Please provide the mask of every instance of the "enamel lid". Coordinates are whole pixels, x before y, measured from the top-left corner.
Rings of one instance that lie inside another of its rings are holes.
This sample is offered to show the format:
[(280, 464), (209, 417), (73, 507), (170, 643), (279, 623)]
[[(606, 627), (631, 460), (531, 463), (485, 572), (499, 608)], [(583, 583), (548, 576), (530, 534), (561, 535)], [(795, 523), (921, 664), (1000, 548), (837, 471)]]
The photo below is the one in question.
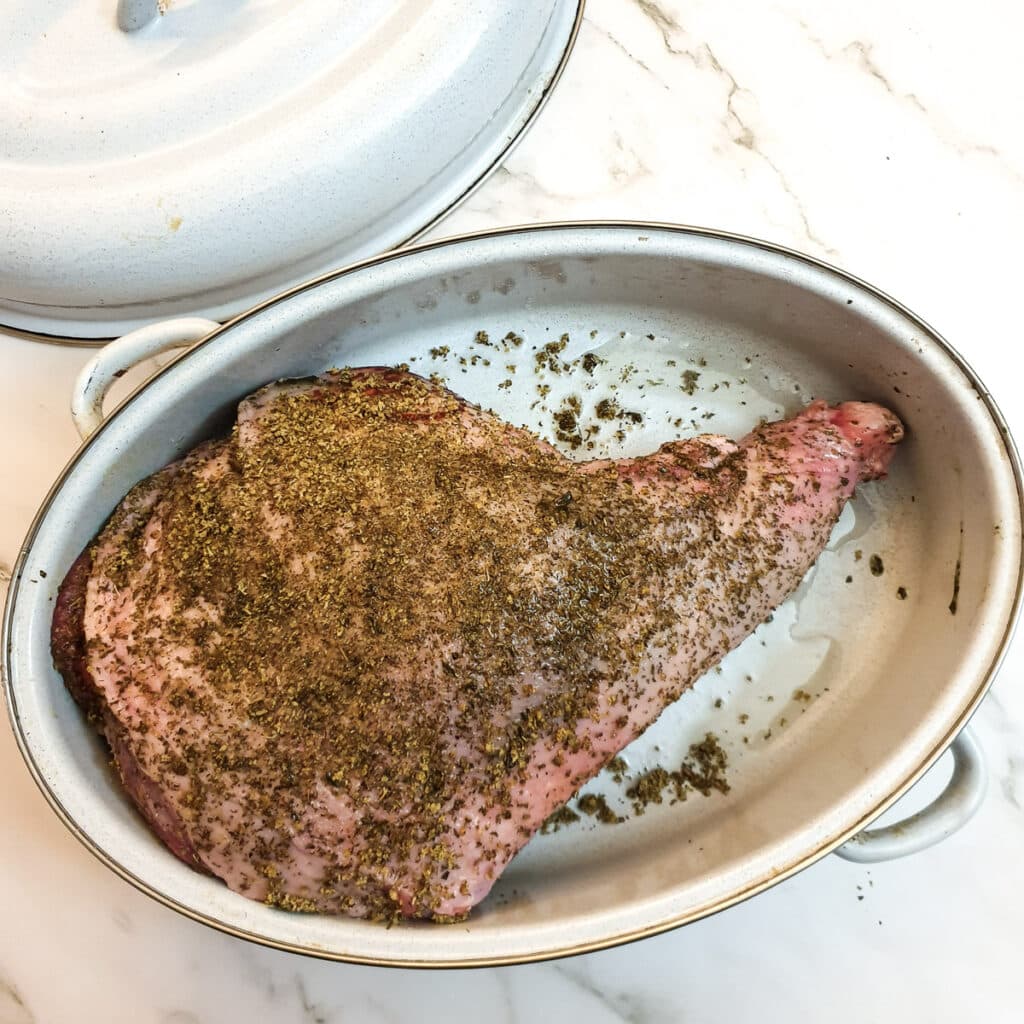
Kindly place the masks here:
[(114, 335), (158, 318), (190, 312), (221, 320), (312, 276), (399, 245), (430, 227), (488, 175), (531, 120), (561, 70), (581, 18), (582, 0), (173, 0), (49, 0), (45, 3), (0, 0), (0, 232), (0, 325), (50, 334), (86, 338)]

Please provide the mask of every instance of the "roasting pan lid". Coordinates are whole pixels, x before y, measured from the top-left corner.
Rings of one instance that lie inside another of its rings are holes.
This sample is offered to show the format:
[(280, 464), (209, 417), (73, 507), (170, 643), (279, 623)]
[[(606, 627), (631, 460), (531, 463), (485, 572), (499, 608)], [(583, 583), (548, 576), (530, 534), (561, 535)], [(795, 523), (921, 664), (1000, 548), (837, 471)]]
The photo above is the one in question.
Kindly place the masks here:
[(582, 17), (583, 0), (533, 0), (528, 4), (497, 4), (468, 0), (269, 0), (244, 4), (189, 0), (59, 0), (41, 5), (0, 0), (5, 31), (0, 42), (0, 219), (6, 244), (0, 262), (0, 325), (61, 338), (93, 339), (112, 336), (157, 318), (188, 312), (222, 320), (285, 288), (334, 267), (399, 246), (428, 229), (490, 174), (536, 115), (561, 73)]

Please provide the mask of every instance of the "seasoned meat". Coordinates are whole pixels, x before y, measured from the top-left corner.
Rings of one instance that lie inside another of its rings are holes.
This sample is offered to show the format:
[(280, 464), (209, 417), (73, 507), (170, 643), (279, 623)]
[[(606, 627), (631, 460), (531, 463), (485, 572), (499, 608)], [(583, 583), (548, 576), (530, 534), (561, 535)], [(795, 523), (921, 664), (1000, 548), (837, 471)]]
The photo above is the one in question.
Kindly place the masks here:
[(135, 487), (69, 573), (60, 593), (53, 624), (54, 659), (70, 690), (109, 741), (127, 791), (149, 824), (177, 856), (249, 897), (289, 909), (376, 917), (458, 918), (484, 898), (505, 866), (547, 817), (787, 597), (819, 554), (844, 504), (859, 483), (882, 475), (903, 429), (892, 413), (872, 404), (815, 402), (792, 420), (762, 425), (739, 443), (712, 435), (667, 444), (644, 458), (573, 463), (538, 438), (405, 371), (366, 368), (270, 385), (242, 402), (231, 436), (204, 446)]

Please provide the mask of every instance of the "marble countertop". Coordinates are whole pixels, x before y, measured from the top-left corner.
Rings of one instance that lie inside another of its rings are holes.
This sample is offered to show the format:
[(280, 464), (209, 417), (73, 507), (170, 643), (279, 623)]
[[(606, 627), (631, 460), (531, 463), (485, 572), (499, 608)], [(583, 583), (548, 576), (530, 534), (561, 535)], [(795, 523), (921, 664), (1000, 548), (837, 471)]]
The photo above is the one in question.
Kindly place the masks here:
[[(507, 224), (571, 218), (629, 218), (698, 224), (763, 237), (826, 259), (884, 288), (931, 322), (966, 356), (993, 391), (1018, 439), (1023, 437), (1019, 238), (1024, 234), (1024, 79), (1017, 73), (1024, 12), (1003, 0), (982, 0), (968, 7), (911, 0), (870, 0), (854, 5), (748, 0), (590, 0), (576, 51), (549, 107), (503, 168), (435, 232), (436, 236)], [(992, 771), (990, 792), (974, 822), (939, 846), (901, 861), (866, 868), (829, 857), (763, 895), (707, 920), (626, 947), (543, 965), (441, 973), (393, 971), (318, 962), (249, 945), (183, 919), (134, 891), (93, 859), (53, 816), (24, 769), (6, 722), (0, 728), (0, 906), (0, 1024), (289, 1022), (508, 1021), (584, 1019), (591, 1023), (696, 1021), (1018, 1021), (1024, 997), (1019, 951), (1024, 919), (1024, 645), (1019, 637), (973, 723)], [(7, 570), (34, 512), (78, 441), (66, 410), (71, 381), (90, 353), (0, 337), (0, 559)], [(900, 806), (912, 809), (947, 767), (940, 766)]]

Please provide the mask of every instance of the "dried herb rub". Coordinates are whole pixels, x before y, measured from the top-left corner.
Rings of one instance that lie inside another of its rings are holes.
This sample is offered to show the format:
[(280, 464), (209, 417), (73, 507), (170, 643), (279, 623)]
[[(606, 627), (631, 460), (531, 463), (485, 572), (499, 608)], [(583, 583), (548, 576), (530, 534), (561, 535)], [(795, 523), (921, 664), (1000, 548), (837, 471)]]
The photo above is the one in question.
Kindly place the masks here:
[(457, 919), (482, 900), (508, 862), (545, 820), (790, 593), (818, 554), (855, 485), (883, 474), (902, 427), (890, 412), (869, 404), (813, 405), (791, 421), (763, 425), (739, 443), (713, 435), (668, 444), (644, 459), (573, 463), (538, 438), (466, 403), (440, 385), (400, 370), (365, 368), (330, 372), (313, 381), (273, 383), (242, 402), (230, 437), (209, 443), (135, 487), (65, 579), (53, 619), (53, 657), (70, 690), (107, 738), (126, 789), (152, 828), (178, 857), (243, 894), (287, 909), (378, 918)]

